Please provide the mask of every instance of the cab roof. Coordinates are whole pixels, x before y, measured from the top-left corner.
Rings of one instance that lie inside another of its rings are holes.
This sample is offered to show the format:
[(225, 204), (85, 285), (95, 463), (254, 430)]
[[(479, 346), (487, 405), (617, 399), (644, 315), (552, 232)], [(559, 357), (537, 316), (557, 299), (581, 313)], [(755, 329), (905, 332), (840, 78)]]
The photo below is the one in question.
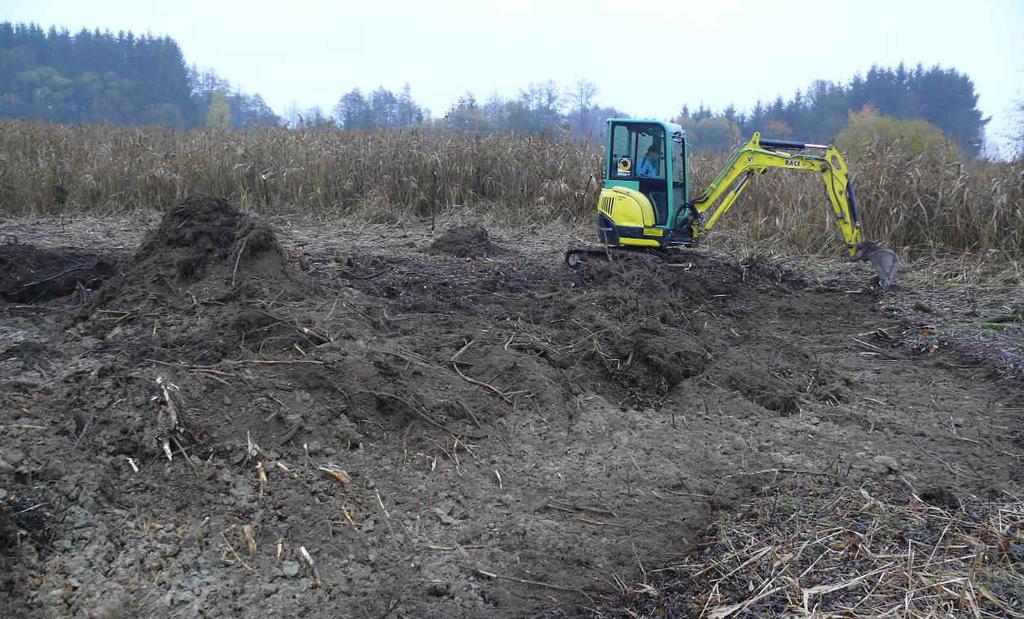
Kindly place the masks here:
[(679, 135), (685, 136), (685, 130), (678, 124), (651, 118), (622, 118), (616, 117), (607, 119), (608, 123), (616, 122), (614, 123), (639, 124), (658, 124), (663, 126), (670, 135), (680, 134)]

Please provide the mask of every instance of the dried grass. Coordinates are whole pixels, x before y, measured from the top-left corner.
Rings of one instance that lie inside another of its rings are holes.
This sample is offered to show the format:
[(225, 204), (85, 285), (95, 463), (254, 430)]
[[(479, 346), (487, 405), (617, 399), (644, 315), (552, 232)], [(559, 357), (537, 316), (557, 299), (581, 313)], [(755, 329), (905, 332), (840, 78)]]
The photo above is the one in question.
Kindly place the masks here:
[(274, 127), (242, 131), (211, 130), (176, 132), (156, 127), (66, 126), (4, 120), (0, 124), (0, 203), (6, 213), (38, 215), (71, 212), (121, 213), (152, 208), (163, 209), (194, 193), (221, 196), (246, 209), (284, 214), (295, 212), (328, 217), (362, 211), (373, 218), (430, 217), (454, 206), (467, 204), (506, 205), (510, 216), (521, 219), (551, 218), (554, 208), (576, 212), (596, 200), (597, 188), (589, 176), (600, 168), (597, 152), (589, 147), (532, 136), (456, 134), (416, 130), (353, 132), (330, 129), (292, 131)]
[[(896, 249), (906, 259), (931, 258), (951, 252), (994, 253), (997, 260), (1008, 260), (1024, 251), (1024, 157), (1013, 162), (974, 161), (969, 163), (943, 160), (930, 165), (918, 160), (905, 161), (893, 155), (890, 159), (883, 158), (867, 161), (849, 161), (866, 236)], [(719, 227), (742, 236), (746, 243), (775, 246), (793, 252), (836, 255), (842, 253), (842, 242), (828, 211), (820, 179), (808, 174), (787, 174), (780, 171), (771, 171), (756, 179)], [(726, 163), (723, 157), (695, 158), (693, 168), (698, 187), (703, 185)]]
[(680, 564), (647, 573), (650, 579), (629, 589), (621, 607), (601, 614), (617, 616), (725, 617), (951, 617), (1024, 617), (1024, 501), (1008, 496), (992, 501), (937, 492), (927, 496), (933, 505), (914, 495), (881, 499), (866, 488), (848, 489), (795, 499), (788, 493), (759, 500), (747, 508), (724, 516), (697, 552)]
[[(0, 207), (7, 215), (116, 214), (168, 207), (190, 194), (202, 193), (224, 197), (246, 209), (286, 215), (300, 213), (322, 218), (353, 214), (378, 222), (440, 216), (466, 205), (511, 223), (539, 223), (556, 220), (590, 224), (598, 190), (602, 153), (598, 147), (535, 136), (456, 134), (417, 130), (350, 132), (333, 129), (291, 131), (277, 127), (245, 131), (204, 130), (177, 132), (155, 127), (66, 126), (20, 121), (0, 121)], [(1024, 158), (1013, 163), (904, 161), (884, 154), (875, 160), (850, 162), (856, 178), (867, 236), (899, 249), (907, 257), (944, 251), (1000, 252), (1012, 255), (1024, 252)], [(720, 226), (749, 244), (770, 245), (789, 252), (837, 254), (842, 245), (827, 212), (820, 180), (810, 175), (775, 172), (758, 178)], [(724, 163), (723, 156), (694, 157), (694, 196)]]

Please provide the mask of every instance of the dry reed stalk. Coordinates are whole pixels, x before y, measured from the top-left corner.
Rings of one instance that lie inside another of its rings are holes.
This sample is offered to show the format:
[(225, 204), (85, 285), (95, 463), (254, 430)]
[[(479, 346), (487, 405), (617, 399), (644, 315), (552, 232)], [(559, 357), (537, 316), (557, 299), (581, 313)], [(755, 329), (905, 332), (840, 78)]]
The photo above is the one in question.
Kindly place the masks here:
[[(537, 136), (458, 134), (410, 129), (364, 133), (329, 129), (291, 131), (272, 127), (241, 131), (205, 130), (178, 132), (155, 127), (69, 126), (8, 120), (0, 121), (0, 212), (6, 215), (118, 214), (168, 206), (193, 193), (220, 195), (246, 208), (274, 214), (325, 217), (353, 214), (384, 223), (407, 218), (436, 217), (466, 205), (513, 224), (553, 221), (590, 222), (598, 190), (602, 157), (601, 147)], [(856, 180), (867, 235), (910, 256), (939, 251), (1021, 253), (1024, 249), (1024, 158), (1011, 163), (903, 160), (884, 150), (875, 159), (849, 162)], [(757, 179), (721, 225), (755, 244), (764, 242), (788, 251), (835, 254), (841, 248), (817, 177), (775, 171)], [(700, 155), (693, 157), (693, 196), (725, 162), (724, 155)]]
[(746, 508), (723, 516), (698, 551), (682, 562), (654, 572), (655, 578), (631, 589), (624, 600), (625, 607), (648, 616), (677, 612), (679, 616), (724, 617), (765, 616), (865, 617), (882, 616), (927, 617), (969, 616), (984, 617), (1024, 617), (1024, 502), (1010, 495), (996, 501), (938, 493), (930, 504), (913, 495), (881, 499), (865, 489), (848, 489), (797, 498), (785, 494), (761, 499)]

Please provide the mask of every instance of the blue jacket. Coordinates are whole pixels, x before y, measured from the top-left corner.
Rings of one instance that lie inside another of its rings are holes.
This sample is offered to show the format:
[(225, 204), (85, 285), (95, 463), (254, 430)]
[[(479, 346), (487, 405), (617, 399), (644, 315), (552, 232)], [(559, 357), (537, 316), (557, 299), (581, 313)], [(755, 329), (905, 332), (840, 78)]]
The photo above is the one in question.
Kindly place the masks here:
[(638, 168), (638, 178), (658, 178), (661, 176), (660, 171), (660, 163), (655, 163), (649, 154), (645, 154)]

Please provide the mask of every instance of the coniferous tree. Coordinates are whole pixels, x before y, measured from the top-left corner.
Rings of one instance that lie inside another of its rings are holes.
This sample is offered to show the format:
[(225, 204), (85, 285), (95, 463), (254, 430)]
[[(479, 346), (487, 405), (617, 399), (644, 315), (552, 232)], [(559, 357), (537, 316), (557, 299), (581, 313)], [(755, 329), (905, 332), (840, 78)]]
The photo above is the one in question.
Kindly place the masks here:
[(13, 24), (5, 21), (0, 27), (0, 116), (33, 118), (64, 123), (107, 122), (119, 124), (161, 124), (174, 127), (190, 126), (196, 122), (196, 114), (190, 98), (191, 91), (182, 54), (176, 43), (170, 38), (83, 30), (75, 35), (52, 27), (47, 31), (34, 24)]

